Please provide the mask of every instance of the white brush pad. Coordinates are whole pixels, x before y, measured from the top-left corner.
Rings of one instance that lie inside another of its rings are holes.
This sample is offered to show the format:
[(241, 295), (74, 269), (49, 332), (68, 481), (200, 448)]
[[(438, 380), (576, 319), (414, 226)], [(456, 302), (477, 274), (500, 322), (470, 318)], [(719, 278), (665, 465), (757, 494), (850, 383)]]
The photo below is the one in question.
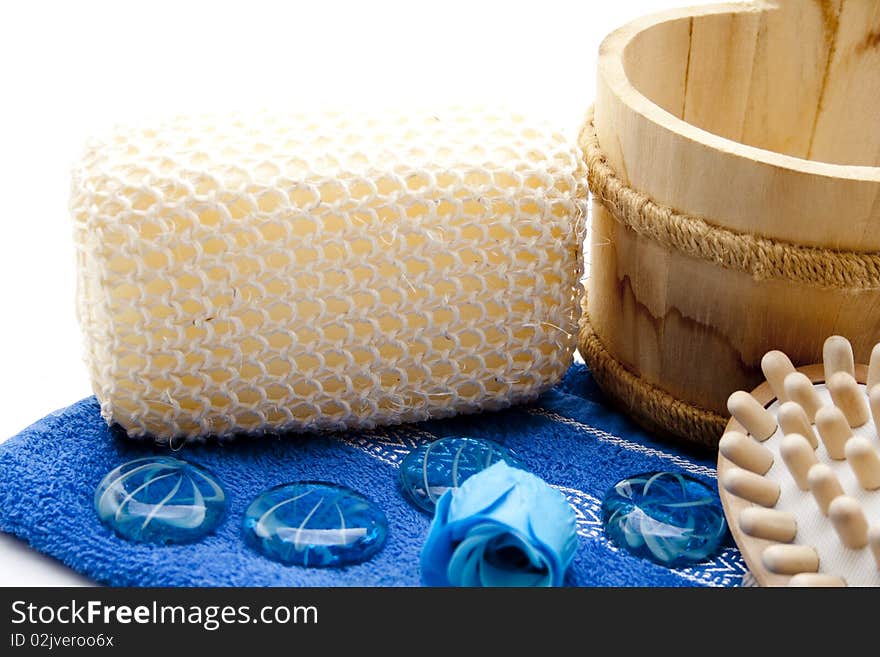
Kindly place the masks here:
[[(798, 489), (780, 454), (780, 444), (784, 434), (778, 427), (776, 433), (763, 444), (774, 453), (774, 464), (765, 476), (780, 483), (781, 493), (775, 508), (795, 514), (797, 522), (797, 535), (794, 543), (814, 546), (820, 557), (819, 572), (842, 576), (850, 586), (880, 586), (880, 572), (868, 547), (858, 550), (846, 548), (840, 541), (829, 519), (821, 514), (811, 492)], [(845, 493), (859, 501), (871, 526), (880, 523), (880, 491), (865, 491), (859, 485), (846, 460), (837, 461), (830, 458), (814, 425), (814, 430), (820, 443), (816, 453), (819, 462), (827, 464), (838, 478)], [(880, 441), (873, 418), (867, 424), (853, 430), (855, 435), (867, 438), (875, 449), (880, 449)], [(825, 405), (833, 405), (826, 384), (818, 384), (814, 387)], [(767, 409), (778, 416), (779, 402), (775, 401)], [(864, 392), (866, 386), (860, 385), (860, 389)]]

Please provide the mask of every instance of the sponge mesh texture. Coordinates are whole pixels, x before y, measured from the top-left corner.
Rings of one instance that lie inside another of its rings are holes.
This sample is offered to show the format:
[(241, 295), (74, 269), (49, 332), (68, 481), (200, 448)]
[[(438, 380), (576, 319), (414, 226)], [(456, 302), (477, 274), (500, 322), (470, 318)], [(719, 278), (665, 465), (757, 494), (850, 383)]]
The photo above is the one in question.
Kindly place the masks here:
[(547, 126), (519, 116), (485, 110), (456, 110), (404, 115), (303, 114), (177, 118), (149, 128), (124, 129), (91, 143), (74, 173), (71, 205), (78, 251), (78, 314), (85, 338), (87, 363), (105, 420), (122, 425), (131, 436), (149, 435), (159, 440), (274, 431), (363, 428), (502, 407), (533, 398), (559, 380), (571, 362), (578, 314), (586, 185), (577, 147)]

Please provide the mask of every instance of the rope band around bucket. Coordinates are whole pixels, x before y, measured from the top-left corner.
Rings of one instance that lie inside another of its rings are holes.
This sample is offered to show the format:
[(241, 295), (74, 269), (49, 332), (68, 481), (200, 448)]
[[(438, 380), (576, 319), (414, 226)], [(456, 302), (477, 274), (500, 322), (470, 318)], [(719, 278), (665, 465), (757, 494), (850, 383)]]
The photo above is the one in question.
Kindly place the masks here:
[(591, 109), (579, 138), (587, 162), (589, 187), (594, 197), (601, 202), (618, 221), (640, 235), (662, 245), (727, 268), (743, 271), (758, 280), (781, 279), (828, 288), (865, 289), (880, 288), (880, 253), (836, 250), (799, 245), (744, 233), (739, 233), (713, 225), (702, 218), (686, 214), (656, 202), (643, 193), (632, 188), (619, 178), (600, 147)]

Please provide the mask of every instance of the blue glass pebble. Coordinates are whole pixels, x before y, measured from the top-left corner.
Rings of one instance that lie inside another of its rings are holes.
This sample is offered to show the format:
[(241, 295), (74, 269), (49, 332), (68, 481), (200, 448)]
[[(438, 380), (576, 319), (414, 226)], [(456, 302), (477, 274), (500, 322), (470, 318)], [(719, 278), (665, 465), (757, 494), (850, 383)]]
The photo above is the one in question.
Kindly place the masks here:
[(331, 483), (303, 481), (285, 484), (266, 490), (255, 498), (246, 511), (243, 526), (245, 541), (258, 552), (269, 558), (283, 563), (310, 567), (341, 566), (365, 561), (378, 552), (384, 544), (388, 528), (385, 514), (379, 507), (362, 495), (346, 487)]
[(497, 462), (502, 461), (515, 468), (525, 469), (519, 458), (506, 448), (492, 441), (463, 437), (442, 439), (419, 446), (407, 455), (401, 464), (399, 471), (399, 481), (402, 493), (407, 500), (422, 511), (433, 514), (438, 499), (450, 488), (457, 488), (468, 478)]
[(209, 533), (219, 524), (225, 511), (226, 495), (217, 481), (204, 469), (182, 460), (165, 456), (151, 456), (127, 462), (108, 473), (99, 484), (94, 497), (95, 509), (100, 520), (122, 537), (132, 541), (148, 543), (183, 543), (195, 541)]
[(704, 561), (718, 550), (726, 534), (726, 523), (720, 501), (714, 489), (702, 482), (689, 476), (670, 472), (653, 472), (638, 475), (622, 480), (606, 493), (602, 503), (603, 522), (607, 536), (618, 546), (633, 554), (670, 567), (684, 566)]

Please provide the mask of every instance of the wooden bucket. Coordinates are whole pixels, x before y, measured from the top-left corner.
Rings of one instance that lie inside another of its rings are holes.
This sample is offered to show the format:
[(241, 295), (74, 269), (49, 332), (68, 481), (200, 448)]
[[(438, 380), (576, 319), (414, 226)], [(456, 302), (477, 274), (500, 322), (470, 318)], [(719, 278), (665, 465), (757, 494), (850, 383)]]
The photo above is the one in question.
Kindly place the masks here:
[(580, 332), (580, 349), (603, 389), (646, 427), (714, 447), (727, 421), (726, 399), (734, 389), (753, 389), (761, 379), (760, 358), (769, 349), (782, 349), (797, 365), (820, 361), (823, 340), (836, 333), (850, 338), (858, 362), (867, 362), (871, 347), (880, 340), (880, 0), (790, 0), (772, 4), (724, 5), (673, 11), (638, 20), (609, 35), (600, 48), (596, 105), (580, 134), (594, 193), (590, 277)]

